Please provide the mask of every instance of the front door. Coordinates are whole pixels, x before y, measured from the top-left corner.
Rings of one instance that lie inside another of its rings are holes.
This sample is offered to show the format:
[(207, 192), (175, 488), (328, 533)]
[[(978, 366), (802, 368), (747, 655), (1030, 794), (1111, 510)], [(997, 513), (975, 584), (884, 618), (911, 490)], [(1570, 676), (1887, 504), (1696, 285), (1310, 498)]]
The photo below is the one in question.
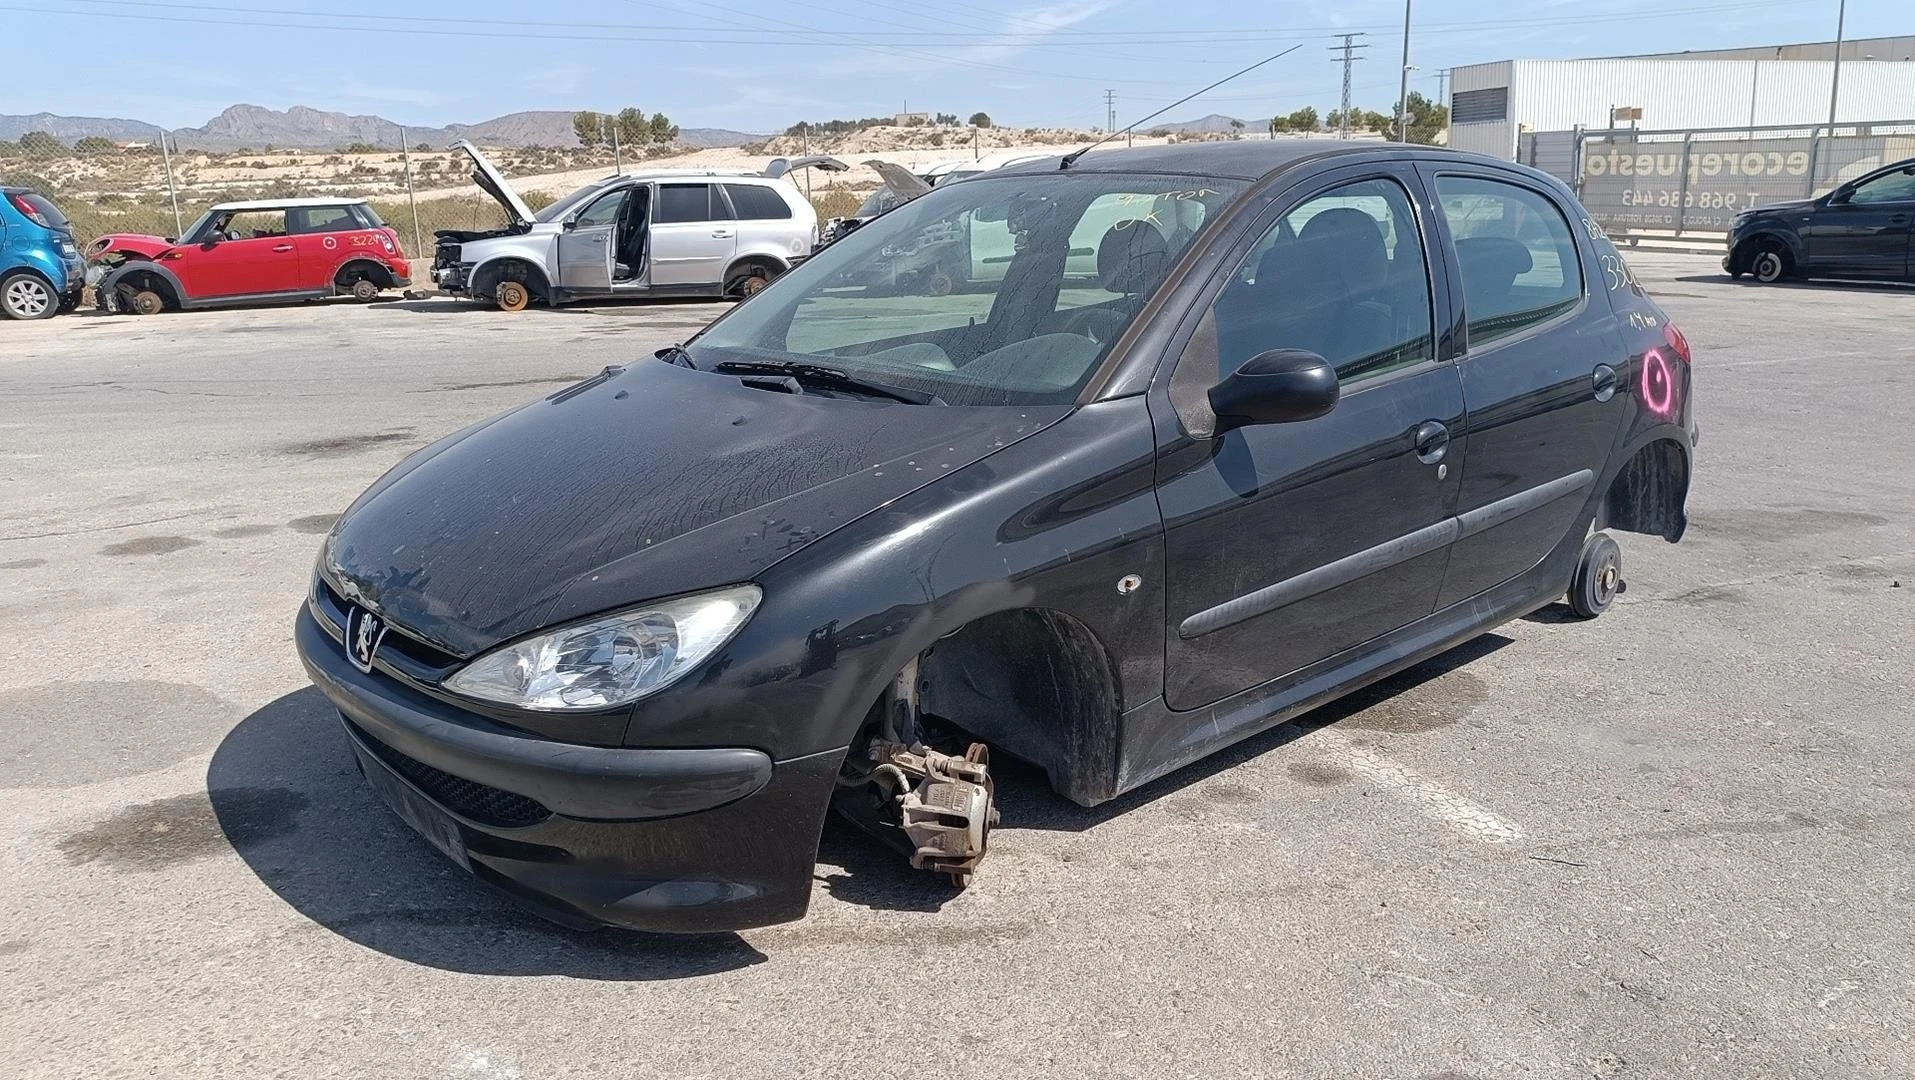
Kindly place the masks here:
[(1915, 218), (1915, 171), (1896, 170), (1864, 180), (1850, 191), (1842, 201), (1832, 200), (1815, 211), (1806, 236), (1811, 272), (1894, 279), (1907, 275), (1912, 223)]
[(576, 292), (608, 292), (612, 285), (618, 222), (631, 189), (621, 188), (599, 196), (565, 223), (557, 244), (560, 288)]
[(1469, 452), (1457, 505), (1459, 528), (1438, 607), (1465, 599), (1534, 567), (1569, 532), (1587, 526), (1579, 520), (1619, 431), (1627, 397), (1621, 335), (1602, 288), (1628, 286), (1621, 262), (1605, 270), (1594, 264), (1560, 203), (1542, 188), (1502, 171), (1424, 166), (1439, 206), (1467, 319), (1467, 350), (1457, 363), (1469, 412), (1466, 436)]
[(676, 287), (718, 285), (736, 250), (736, 228), (728, 205), (710, 183), (660, 183), (653, 211), (651, 237), (651, 281), (654, 286)]
[(295, 291), (301, 287), (295, 240), (288, 234), (285, 210), (265, 211), (243, 211), (230, 214), (224, 222), (217, 222), (200, 244), (172, 249), (166, 264), (183, 283), (189, 299), (200, 300), (230, 296), (251, 296)]
[[(1452, 364), (1440, 362), (1435, 349), (1432, 279), (1412, 173), (1385, 167), (1344, 171), (1300, 194), (1279, 196), (1253, 242), (1210, 305), (1172, 375), (1169, 394), (1185, 436), (1162, 447), (1158, 497), (1166, 525), (1167, 613), (1166, 701), (1173, 709), (1190, 710), (1350, 650), (1431, 612), (1448, 558), (1448, 532), (1464, 456), (1462, 387)], [(1277, 348), (1301, 348), (1325, 356), (1337, 369), (1342, 396), (1332, 412), (1315, 420), (1241, 427), (1215, 437), (1206, 391), (1254, 355)]]

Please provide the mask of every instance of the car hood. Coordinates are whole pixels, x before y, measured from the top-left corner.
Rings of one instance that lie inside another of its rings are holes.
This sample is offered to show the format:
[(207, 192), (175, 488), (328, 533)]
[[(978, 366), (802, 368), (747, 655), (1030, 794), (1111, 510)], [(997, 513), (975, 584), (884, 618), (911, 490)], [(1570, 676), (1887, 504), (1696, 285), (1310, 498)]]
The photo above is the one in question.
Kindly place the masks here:
[(1814, 209), (1817, 200), (1810, 199), (1768, 202), (1756, 208), (1751, 212), (1751, 216)]
[(95, 240), (89, 247), (89, 257), (95, 259), (114, 252), (135, 253), (152, 258), (174, 247), (174, 243), (163, 237), (140, 234), (110, 234)]
[(1070, 407), (938, 407), (785, 393), (747, 387), (738, 379), (647, 360), (603, 375), (455, 434), (415, 454), (378, 481), (344, 514), (326, 543), (325, 574), (341, 594), (455, 655), (470, 656), (528, 632), (646, 600), (744, 581), (818, 538), (938, 477), (948, 475), (1064, 417)]
[(491, 161), (476, 146), (465, 140), (458, 140), (453, 146), (466, 154), (474, 166), (473, 182), (496, 200), (507, 213), (513, 224), (522, 227), (530, 226), (535, 220), (534, 213)]

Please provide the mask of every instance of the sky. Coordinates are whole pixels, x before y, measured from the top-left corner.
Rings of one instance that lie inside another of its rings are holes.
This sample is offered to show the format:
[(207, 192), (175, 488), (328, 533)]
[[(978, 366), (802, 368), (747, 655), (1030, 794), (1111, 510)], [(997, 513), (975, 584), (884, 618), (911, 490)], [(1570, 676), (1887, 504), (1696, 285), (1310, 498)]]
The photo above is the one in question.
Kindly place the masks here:
[[(376, 114), (413, 126), (471, 123), (521, 109), (663, 110), (678, 125), (769, 133), (798, 121), (891, 114), (906, 108), (968, 116), (982, 110), (1002, 125), (1102, 127), (1106, 90), (1114, 91), (1120, 127), (1236, 70), (1294, 45), (1296, 51), (1166, 114), (1170, 121), (1214, 112), (1254, 119), (1311, 105), (1324, 112), (1338, 105), (1342, 71), (1332, 52), (1339, 32), (1364, 33), (1353, 79), (1353, 103), (1387, 113), (1395, 98), (1403, 43), (1403, 0), (822, 0), (460, 0), (324, 0), (0, 0), (6, 38), (44, 42), (40, 49), (10, 49), (0, 85), (0, 112), (127, 117), (174, 127), (199, 125), (234, 103)], [(1534, 0), (1520, 4), (1465, 0), (1413, 0), (1411, 89), (1435, 98), (1442, 68), (1508, 58), (1569, 58), (1833, 39), (1839, 0)], [(1847, 38), (1915, 34), (1915, 5), (1908, 0), (1847, 0)], [(114, 78), (118, 58), (125, 58), (126, 81)]]

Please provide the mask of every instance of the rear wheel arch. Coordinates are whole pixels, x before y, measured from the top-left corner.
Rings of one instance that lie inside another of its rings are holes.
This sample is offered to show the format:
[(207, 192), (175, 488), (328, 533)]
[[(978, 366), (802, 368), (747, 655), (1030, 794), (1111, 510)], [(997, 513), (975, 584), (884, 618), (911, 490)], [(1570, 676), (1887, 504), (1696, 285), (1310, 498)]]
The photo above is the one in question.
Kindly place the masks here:
[(1639, 446), (1615, 474), (1603, 498), (1598, 527), (1659, 536), (1672, 543), (1679, 541), (1687, 528), (1686, 503), (1691, 474), (1690, 456), (1683, 444), (1674, 437), (1657, 437)]
[(395, 284), (392, 272), (384, 263), (369, 258), (354, 258), (343, 262), (332, 277), (335, 288), (348, 289), (358, 280), (370, 280), (381, 288), (392, 288)]
[(1123, 703), (1117, 668), (1107, 647), (1087, 624), (1064, 612), (1044, 607), (1002, 610), (973, 620), (942, 638), (921, 657), (922, 709), (927, 716), (945, 720), (1000, 750), (1044, 769), (1054, 790), (1083, 805), (1095, 805), (1116, 795)]

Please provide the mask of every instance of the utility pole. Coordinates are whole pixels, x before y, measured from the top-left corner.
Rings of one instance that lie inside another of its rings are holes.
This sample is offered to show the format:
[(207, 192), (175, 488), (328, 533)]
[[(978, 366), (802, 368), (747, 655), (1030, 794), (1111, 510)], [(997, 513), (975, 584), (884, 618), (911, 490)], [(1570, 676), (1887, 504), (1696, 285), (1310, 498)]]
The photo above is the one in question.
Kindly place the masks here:
[(1114, 101), (1115, 89), (1106, 89), (1104, 92), (1107, 115), (1107, 124), (1105, 129), (1107, 133), (1115, 131), (1115, 106)]
[(1439, 84), (1438, 88), (1437, 103), (1445, 106), (1449, 104), (1447, 95), (1450, 76), (1453, 69), (1446, 68), (1439, 70), (1436, 74)]
[(1829, 112), (1829, 134), (1833, 137), (1836, 120), (1839, 89), (1839, 81), (1844, 33), (1846, 0), (1838, 0), (1838, 22), (1833, 63), (1831, 93)]
[(1362, 32), (1340, 34), (1343, 44), (1338, 47), (1330, 47), (1333, 53), (1340, 52), (1343, 71), (1341, 107), (1339, 114), (1339, 138), (1349, 138), (1349, 123), (1351, 106), (1352, 76), (1352, 63), (1363, 58), (1356, 55), (1356, 50), (1367, 48), (1368, 44), (1357, 44), (1354, 39), (1366, 35)]
[(1405, 12), (1398, 110), (1398, 141), (1404, 143), (1408, 141), (1409, 107), (1407, 101), (1410, 66), (1411, 23), (1412, 0), (1405, 0)]

